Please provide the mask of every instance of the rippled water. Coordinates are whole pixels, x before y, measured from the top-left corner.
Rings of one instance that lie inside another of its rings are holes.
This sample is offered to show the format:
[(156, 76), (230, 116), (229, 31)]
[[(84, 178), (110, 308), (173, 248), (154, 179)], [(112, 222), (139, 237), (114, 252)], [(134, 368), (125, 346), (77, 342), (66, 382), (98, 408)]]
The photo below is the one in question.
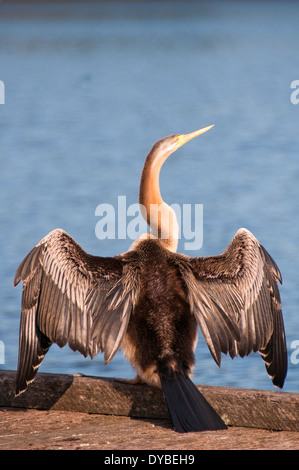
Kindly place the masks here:
[[(5, 345), (5, 369), (16, 369), (21, 288), (13, 289), (13, 277), (18, 264), (32, 247), (53, 228), (62, 227), (92, 254), (113, 255), (126, 250), (132, 240), (98, 240), (95, 235), (95, 209), (101, 203), (117, 204), (118, 195), (125, 195), (129, 204), (137, 202), (140, 174), (145, 156), (154, 142), (168, 134), (186, 132), (214, 123), (213, 130), (182, 148), (166, 163), (161, 175), (162, 195), (168, 203), (204, 204), (204, 242), (201, 250), (188, 255), (208, 255), (222, 252), (240, 226), (250, 229), (278, 262), (284, 281), (281, 291), (289, 354), (289, 372), (285, 387), (286, 391), (298, 391), (299, 354), (293, 345), (298, 341), (299, 271), (298, 241), (299, 225), (299, 107), (290, 102), (290, 83), (298, 78), (299, 4), (292, 2), (214, 2), (163, 2), (78, 4), (0, 5), (0, 79), (5, 83), (5, 105), (0, 105), (0, 260), (0, 316), (0, 339)], [(224, 357), (220, 370), (214, 363), (200, 335), (195, 376), (197, 383), (253, 388), (273, 388), (259, 356), (253, 355), (242, 360)], [(52, 346), (41, 367), (40, 371), (126, 377), (133, 376), (133, 371), (119, 352), (110, 365), (104, 367), (101, 354), (92, 361), (66, 348)]]

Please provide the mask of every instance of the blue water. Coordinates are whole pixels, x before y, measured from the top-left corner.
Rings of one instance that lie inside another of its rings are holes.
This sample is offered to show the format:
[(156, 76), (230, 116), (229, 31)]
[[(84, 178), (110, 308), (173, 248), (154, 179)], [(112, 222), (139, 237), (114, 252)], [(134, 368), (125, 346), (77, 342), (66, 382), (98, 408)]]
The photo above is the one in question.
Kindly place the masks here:
[[(201, 256), (217, 254), (223, 251), (239, 227), (248, 227), (278, 262), (284, 281), (281, 291), (289, 355), (289, 371), (285, 386), (285, 391), (298, 392), (299, 364), (299, 344), (298, 310), (299, 306), (299, 183), (299, 106), (291, 103), (291, 81), (298, 79), (299, 3), (286, 1), (198, 2), (129, 3), (0, 5), (0, 79), (5, 83), (5, 104), (0, 106), (0, 339), (5, 347), (5, 363), (0, 365), (4, 369), (17, 369), (17, 359), (21, 288), (13, 289), (14, 273), (21, 260), (38, 241), (54, 228), (62, 227), (76, 239), (86, 251), (104, 256), (116, 254), (127, 250), (132, 240), (97, 240), (95, 209), (101, 203), (117, 204), (118, 195), (126, 195), (128, 205), (137, 202), (139, 181), (144, 159), (153, 142), (171, 133), (185, 133), (215, 123), (211, 131), (186, 145), (167, 161), (160, 176), (163, 198), (170, 203), (204, 204), (204, 243), (200, 251), (186, 254)], [(224, 357), (220, 370), (214, 363), (200, 334), (194, 378), (197, 383), (272, 390), (273, 386), (257, 353), (241, 360)], [(133, 377), (134, 373), (120, 352), (106, 368), (101, 354), (91, 361), (65, 347), (62, 351), (53, 345), (39, 370), (46, 372), (71, 373), (106, 376)], [(181, 239), (179, 249), (184, 252), (184, 243)]]

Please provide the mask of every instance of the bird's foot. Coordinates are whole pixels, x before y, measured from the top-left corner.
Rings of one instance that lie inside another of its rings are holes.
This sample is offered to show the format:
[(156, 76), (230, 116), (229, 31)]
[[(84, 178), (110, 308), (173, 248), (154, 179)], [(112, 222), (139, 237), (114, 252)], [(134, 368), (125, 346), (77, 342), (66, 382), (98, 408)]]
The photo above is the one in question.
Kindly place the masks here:
[(137, 376), (133, 379), (119, 379), (117, 378), (114, 380), (120, 383), (131, 384), (143, 384), (147, 383), (138, 376), (140, 375), (135, 375)]

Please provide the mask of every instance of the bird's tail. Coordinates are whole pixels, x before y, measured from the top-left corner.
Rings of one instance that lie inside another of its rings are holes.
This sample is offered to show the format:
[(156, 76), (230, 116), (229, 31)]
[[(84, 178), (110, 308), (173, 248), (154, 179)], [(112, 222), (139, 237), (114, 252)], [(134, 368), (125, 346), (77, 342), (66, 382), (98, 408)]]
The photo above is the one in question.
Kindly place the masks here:
[(210, 430), (222, 430), (227, 428), (220, 417), (199, 391), (195, 385), (188, 376), (185, 376), (181, 373), (175, 373), (170, 377), (165, 378), (161, 373), (160, 378), (163, 392), (171, 419), (176, 431), (181, 433), (190, 432), (194, 432)]

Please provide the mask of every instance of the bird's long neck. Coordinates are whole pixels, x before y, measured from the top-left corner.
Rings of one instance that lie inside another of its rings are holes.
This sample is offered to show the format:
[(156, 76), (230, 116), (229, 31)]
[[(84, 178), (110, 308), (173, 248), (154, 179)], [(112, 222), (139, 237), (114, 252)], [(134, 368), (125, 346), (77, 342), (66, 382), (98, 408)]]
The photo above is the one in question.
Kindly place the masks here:
[(155, 145), (146, 158), (142, 173), (140, 185), (139, 200), (141, 207), (142, 214), (150, 227), (150, 232), (146, 238), (158, 238), (165, 248), (176, 253), (178, 242), (178, 225), (176, 215), (172, 208), (163, 201), (160, 191), (159, 179), (161, 167), (171, 152), (161, 153)]

